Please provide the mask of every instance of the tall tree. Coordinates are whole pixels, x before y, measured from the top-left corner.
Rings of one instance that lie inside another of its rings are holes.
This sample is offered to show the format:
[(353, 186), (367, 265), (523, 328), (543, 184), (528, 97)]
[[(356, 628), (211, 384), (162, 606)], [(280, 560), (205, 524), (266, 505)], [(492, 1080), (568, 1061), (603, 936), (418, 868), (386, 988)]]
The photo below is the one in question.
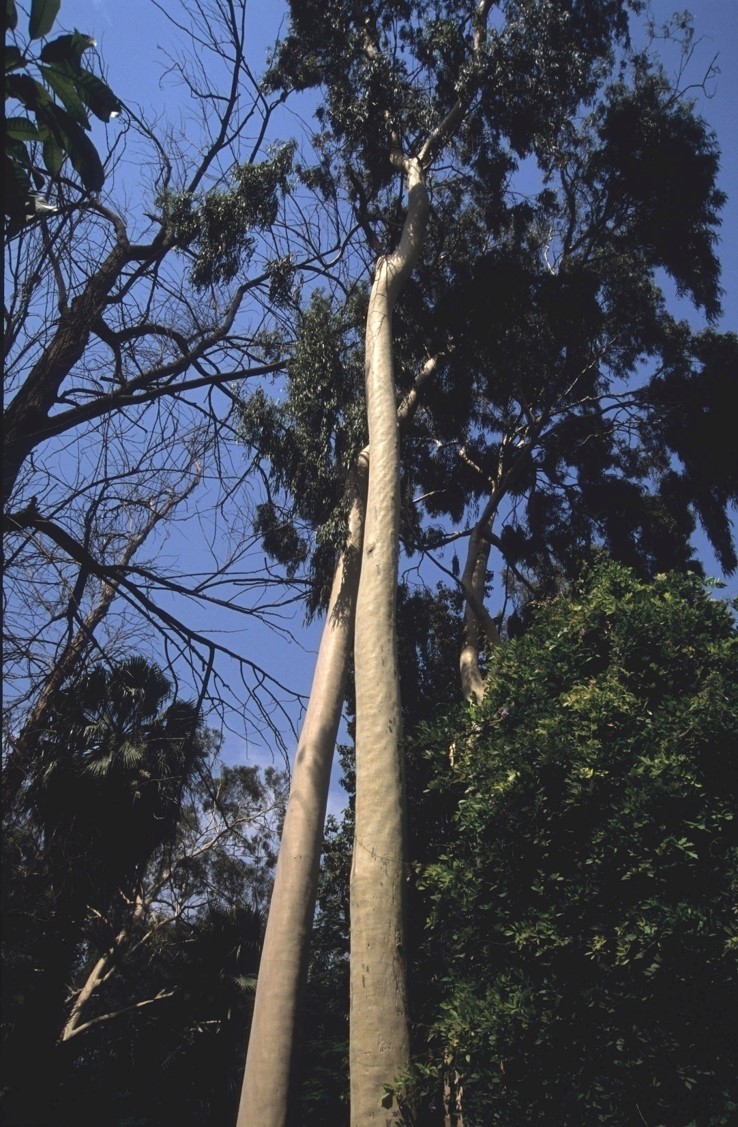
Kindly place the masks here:
[[(738, 496), (734, 469), (720, 456), (699, 484), (687, 428), (680, 423), (679, 387), (691, 386), (709, 418), (735, 357), (735, 337), (693, 333), (670, 316), (658, 281), (662, 269), (712, 318), (718, 309), (718, 267), (712, 243), (722, 197), (715, 187), (717, 155), (714, 139), (683, 96), (645, 55), (615, 51), (627, 34), (626, 4), (502, 4), (490, 24), (488, 7), (419, 5), (362, 9), (292, 4), (292, 29), (276, 58), (273, 81), (296, 88), (323, 85), (314, 183), (328, 196), (344, 192), (375, 263), (365, 346), (369, 402), (373, 402), (376, 343), (391, 340), (396, 402), (428, 356), (433, 367), (398, 476), (394, 452), (378, 471), (386, 534), (364, 536), (361, 584), (374, 600), (371, 558), (384, 550), (383, 591), (395, 585), (397, 526), (407, 549), (430, 555), (461, 535), (469, 540), (465, 564), (457, 573), (467, 603), (464, 660), (467, 697), (485, 692), (479, 651), (500, 635), (484, 604), (490, 552), (499, 552), (508, 591), (534, 581), (542, 593), (599, 542), (648, 573), (670, 560), (688, 564), (695, 515), (703, 522), (728, 570), (735, 564), (726, 508)], [(279, 408), (254, 400), (244, 406), (247, 441), (271, 463), (278, 500), (271, 499), (263, 543), (279, 558), (305, 559), (318, 525), (318, 561), (336, 526), (309, 501), (327, 463), (339, 464), (352, 432), (341, 389), (325, 404), (295, 380), (293, 401)], [(357, 691), (361, 697), (365, 654), (383, 652), (387, 662), (357, 711), (359, 777), (366, 747), (376, 747), (365, 702), (392, 674), (392, 611), (365, 616), (356, 631)], [(361, 1095), (359, 1058), (377, 1064), (381, 1023), (366, 1005), (354, 1025), (356, 1117), (381, 1116), (382, 1084), (368, 1075)], [(431, 198), (427, 237), (418, 241), (417, 271), (400, 295), (383, 292), (388, 274), (418, 233), (414, 205), (428, 190)], [(294, 474), (307, 398), (323, 443), (315, 469), (309, 457)], [(665, 206), (664, 168), (684, 168), (689, 189), (677, 208)], [(520, 203), (515, 173), (523, 159), (536, 167), (537, 182)], [(390, 857), (356, 820), (356, 851)], [(328, 334), (304, 338), (315, 369), (326, 355)], [(400, 856), (401, 833), (386, 786), (380, 798)], [(334, 368), (338, 378), (354, 370), (357, 351), (353, 343)], [(399, 930), (393, 929), (382, 959), (396, 968)], [(414, 187), (406, 209), (397, 200), (398, 173)], [(378, 782), (371, 769), (357, 789), (357, 806)], [(357, 934), (366, 899), (357, 870)], [(267, 1082), (290, 1065), (284, 1056), (266, 1071)], [(391, 756), (395, 783), (401, 774), (393, 735)], [(355, 969), (367, 963), (356, 938)], [(401, 521), (392, 510), (395, 497), (404, 499)], [(379, 518), (380, 508), (371, 500), (367, 519)], [(292, 1045), (292, 1031), (283, 1028), (282, 1045)], [(345, 309), (359, 307), (355, 287)], [(377, 724), (395, 724), (391, 709)], [(390, 433), (387, 396), (382, 417)]]
[(404, 957), (404, 775), (400, 753), (400, 705), (397, 663), (396, 598), (400, 513), (400, 470), (393, 367), (392, 313), (402, 287), (416, 263), (424, 233), (429, 203), (421, 159), (396, 154), (407, 177), (408, 211), (396, 251), (378, 260), (369, 303), (366, 334), (366, 394), (370, 457), (366, 521), (357, 601), (354, 658), (356, 693), (356, 820), (351, 882), (351, 1014), (350, 1065), (352, 1122), (357, 1124), (379, 1119), (378, 1095), (406, 1063), (410, 1052)]
[[(433, 20), (423, 8), (413, 29), (397, 21), (408, 15), (362, 13), (339, 11), (322, 17), (305, 4), (293, 8), (294, 35), (286, 40), (276, 64), (298, 87), (324, 81), (326, 90), (322, 150), (354, 194), (358, 220), (376, 248), (375, 226), (385, 221), (389, 238), (398, 225), (397, 208), (385, 192), (391, 181), (393, 163), (421, 186), (434, 155), (452, 141), (453, 158), (478, 177), (477, 214), (469, 209), (451, 177), (438, 177), (437, 189), (456, 239), (464, 233), (463, 221), (491, 228), (495, 210), (500, 224), (505, 174), (513, 165), (511, 151), (523, 156), (534, 152), (545, 172), (545, 159), (579, 105), (594, 95), (602, 72), (593, 64), (606, 60), (613, 35), (625, 32), (625, 9), (618, 5), (585, 14), (583, 6), (554, 16), (548, 9), (510, 7), (508, 22), (494, 32), (489, 49), (482, 50), (487, 8), (479, 8), (475, 42), (465, 48), (480, 57), (465, 79), (460, 99), (449, 98), (464, 54), (464, 28), (450, 17), (443, 23)], [(479, 110), (476, 145), (472, 149), (470, 132), (463, 133), (464, 111), (476, 96)], [(556, 69), (569, 51), (579, 52), (565, 88)], [(471, 543), (489, 550), (488, 513)], [(498, 177), (490, 190), (480, 173), (494, 167), (496, 157)], [(473, 613), (480, 594), (467, 577), (467, 595)], [(465, 575), (485, 572), (475, 554)], [(428, 334), (428, 321), (418, 320), (415, 341)], [(419, 65), (413, 77), (407, 63), (413, 51)], [(391, 53), (395, 35), (403, 39), (403, 50)], [(495, 498), (496, 505), (512, 484), (507, 479)], [(374, 344), (370, 316), (368, 353), (370, 361)], [(521, 83), (522, 72), (535, 75), (532, 84)], [(447, 52), (439, 63), (436, 48), (442, 42)], [(408, 152), (417, 154), (420, 164), (411, 168)], [(524, 457), (513, 459), (519, 476)], [(357, 660), (361, 667), (360, 641), (357, 634)], [(474, 459), (464, 450), (467, 462), (475, 469)], [(382, 267), (374, 283), (381, 289)], [(524, 16), (531, 21), (523, 35)], [(426, 302), (426, 317), (435, 306)], [(365, 539), (365, 560), (371, 539)], [(308, 41), (313, 54), (303, 49)], [(412, 231), (412, 205), (408, 213)], [(493, 632), (485, 620), (487, 636)], [(421, 90), (420, 72), (426, 84)], [(458, 406), (454, 413), (458, 429)]]

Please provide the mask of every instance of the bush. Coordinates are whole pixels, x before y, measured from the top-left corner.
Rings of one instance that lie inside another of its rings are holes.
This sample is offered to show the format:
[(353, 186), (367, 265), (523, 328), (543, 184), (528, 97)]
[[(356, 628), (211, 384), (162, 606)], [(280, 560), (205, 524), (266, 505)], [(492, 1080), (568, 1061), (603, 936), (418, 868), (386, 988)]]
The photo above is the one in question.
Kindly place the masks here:
[(695, 576), (660, 576), (650, 584), (609, 563), (595, 568), (578, 589), (542, 608), (527, 635), (500, 648), (492, 661), (486, 700), (421, 734), (436, 771), (432, 785), (455, 803), (450, 839), (422, 871), (420, 886), (428, 900), (429, 919), (422, 962), (436, 966), (442, 991), (433, 1013), (426, 1014), (427, 1054), (416, 1065), (417, 1107), (437, 1104), (440, 1077), (461, 1073), (464, 1127), (646, 1123), (651, 1127), (703, 1127), (731, 1122), (738, 1108), (735, 1027), (738, 999), (736, 894), (738, 890), (738, 650), (734, 617)]

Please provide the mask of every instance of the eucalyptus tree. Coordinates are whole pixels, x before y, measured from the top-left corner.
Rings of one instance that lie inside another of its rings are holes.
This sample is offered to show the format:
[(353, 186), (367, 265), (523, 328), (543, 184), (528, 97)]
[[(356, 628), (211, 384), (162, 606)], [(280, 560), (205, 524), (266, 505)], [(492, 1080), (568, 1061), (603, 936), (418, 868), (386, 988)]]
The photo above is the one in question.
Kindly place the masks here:
[[(716, 424), (716, 409), (736, 359), (736, 339), (711, 329), (696, 333), (670, 315), (660, 282), (665, 271), (710, 319), (718, 313), (718, 266), (713, 247), (720, 206), (716, 142), (681, 90), (672, 88), (648, 54), (627, 52), (627, 5), (509, 3), (492, 7), (407, 5), (358, 10), (347, 5), (292, 4), (292, 27), (274, 61), (274, 86), (322, 89), (314, 184), (328, 196), (345, 193), (375, 266), (372, 286), (363, 290), (367, 321), (364, 345), (331, 350), (328, 332), (313, 343), (313, 369), (324, 361), (354, 384), (357, 357), (363, 352), (370, 415), (360, 441), (369, 441), (369, 494), (357, 607), (357, 822), (354, 857), (352, 1086), (355, 1122), (381, 1118), (382, 1089), (407, 1056), (401, 962), (402, 807), (393, 636), (398, 534), (408, 549), (428, 554), (465, 535), (469, 548), (458, 578), (467, 603), (466, 696), (482, 696), (481, 643), (496, 644), (500, 632), (484, 606), (489, 553), (496, 550), (511, 583), (552, 582), (600, 543), (649, 572), (665, 562), (692, 563), (690, 537), (699, 518), (729, 571), (736, 563), (726, 511), (736, 497), (736, 477), (723, 444), (711, 465), (698, 468), (694, 431), (684, 424), (683, 395), (700, 406), (701, 431)], [(331, 495), (338, 506), (346, 448), (361, 446), (341, 385), (326, 401), (324, 366), (322, 388), (313, 398), (295, 373), (292, 402), (276, 408), (261, 399), (244, 405), (246, 440), (270, 462), (276, 494), (260, 517), (265, 545), (282, 559), (307, 557), (318, 514), (308, 484), (332, 471)], [(249, 1099), (266, 1108), (258, 1077), (284, 1102), (289, 1061), (246, 1074), (242, 1115), (247, 1123)], [(397, 402), (431, 366), (401, 467), (397, 455)], [(323, 445), (299, 467), (299, 424), (313, 409)], [(325, 512), (318, 521), (319, 551), (340, 539)], [(673, 202), (664, 188), (675, 167), (684, 175), (685, 193)], [(366, 943), (387, 975), (374, 998)], [(362, 933), (366, 910), (384, 937)], [(374, 894), (393, 867), (381, 911)], [(534, 173), (521, 200), (521, 163)], [(281, 1025), (279, 1041), (292, 1053), (291, 1029)], [(390, 1122), (399, 1112), (390, 1092), (385, 1116)], [(362, 301), (361, 283), (349, 295), (355, 309)], [(402, 176), (409, 192), (406, 206), (397, 190)], [(383, 785), (376, 762), (386, 753)]]

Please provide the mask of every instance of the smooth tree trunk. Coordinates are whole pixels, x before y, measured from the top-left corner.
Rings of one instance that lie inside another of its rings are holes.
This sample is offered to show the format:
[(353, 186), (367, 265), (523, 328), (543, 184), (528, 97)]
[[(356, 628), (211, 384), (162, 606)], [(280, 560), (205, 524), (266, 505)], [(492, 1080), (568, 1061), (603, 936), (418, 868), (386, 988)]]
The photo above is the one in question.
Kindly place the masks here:
[[(294, 1084), (303, 993), (309, 957), (310, 933), (315, 905), (323, 829), (333, 755), (352, 644), (364, 524), (369, 458), (369, 446), (360, 455), (346, 488), (349, 507), (349, 533), (347, 546), (337, 565), (310, 698), (296, 758), (258, 978), (237, 1127), (258, 1123), (259, 1127), (283, 1127), (293, 1118)], [(417, 410), (422, 389), (437, 367), (437, 356), (427, 360), (396, 412), (400, 429), (408, 425)]]
[[(391, 313), (401, 288), (411, 271), (422, 242), (429, 204), (423, 172), (457, 126), (464, 108), (460, 100), (426, 141), (416, 160), (391, 155), (408, 176), (408, 213), (397, 251), (378, 262), (367, 321), (367, 388), (370, 440), (379, 444), (371, 512), (366, 511), (373, 538), (359, 565), (373, 573), (362, 594), (362, 636), (355, 650), (357, 682), (357, 778), (357, 841), (370, 842), (367, 854), (355, 844), (352, 872), (351, 1026), (352, 1124), (382, 1122), (384, 1089), (408, 1063), (409, 1047), (404, 964), (402, 907), (404, 884), (404, 790), (398, 744), (400, 726), (395, 613), (399, 520), (399, 474), (398, 427), (413, 417), (421, 385), (434, 371), (438, 358), (428, 360), (407, 399), (396, 409), (392, 357)], [(353, 605), (350, 585), (335, 579), (332, 597), (293, 778), (262, 955), (237, 1127), (283, 1127), (288, 1121), (302, 986), (305, 979), (331, 761), (340, 714), (350, 640), (349, 605)], [(388, 906), (379, 929), (376, 961), (371, 921), (377, 860), (386, 879)], [(479, 0), (475, 18), (474, 53), (479, 49), (491, 0)], [(375, 682), (376, 646), (380, 639), (387, 661), (380, 659), (381, 675)], [(382, 836), (387, 828), (392, 844), (385, 869)], [(397, 1105), (388, 1108), (384, 1121), (398, 1121)], [(381, 980), (390, 979), (396, 988), (387, 996)], [(332, 614), (337, 591), (343, 619)], [(385, 1007), (398, 1015), (393, 1021), (385, 1021)], [(371, 952), (371, 973), (362, 971)]]
[(479, 662), (480, 651), (486, 646), (493, 648), (499, 645), (499, 632), (484, 604), (486, 575), (491, 546), (489, 528), (484, 525), (477, 525), (470, 534), (466, 563), (461, 579), (461, 584), (466, 600), (463, 627), (463, 640), (460, 658), (460, 675), (462, 692), (466, 701), (470, 703), (481, 703), (485, 694), (485, 684)]
[(410, 1062), (404, 942), (405, 830), (403, 766), (399, 746), (401, 724), (396, 634), (396, 595), (399, 546), (399, 441), (393, 368), (392, 312), (401, 288), (411, 272), (422, 244), (429, 201), (419, 160), (404, 159), (408, 188), (408, 209), (400, 243), (393, 253), (378, 260), (368, 309), (366, 336), (366, 386), (369, 439), (371, 453), (363, 552), (357, 604), (355, 640), (356, 716), (356, 786), (355, 833), (350, 892), (351, 940), (350, 969), (350, 1082), (352, 1127), (400, 1123), (400, 1113), (395, 1097), (386, 1093)]
[(365, 450), (358, 461), (350, 488), (349, 538), (336, 570), (308, 704), (297, 749), (259, 970), (237, 1127), (282, 1127), (290, 1121), (291, 1092), (298, 1041), (296, 1034), (306, 975), (332, 760), (343, 705), (346, 675), (353, 636), (362, 542), (368, 454)]

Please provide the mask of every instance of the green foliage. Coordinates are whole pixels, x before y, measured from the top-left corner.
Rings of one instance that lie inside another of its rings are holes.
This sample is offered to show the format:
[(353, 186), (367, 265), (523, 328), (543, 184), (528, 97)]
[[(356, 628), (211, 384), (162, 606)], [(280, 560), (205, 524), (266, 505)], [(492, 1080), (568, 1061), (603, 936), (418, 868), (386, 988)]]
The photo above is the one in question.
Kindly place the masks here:
[[(287, 189), (294, 155), (294, 144), (278, 144), (269, 159), (258, 164), (244, 164), (234, 167), (230, 188), (215, 187), (199, 197), (187, 192), (166, 191), (159, 201), (165, 215), (169, 237), (192, 258), (191, 279), (195, 287), (202, 288), (233, 280), (245, 264), (249, 262), (255, 246), (253, 232), (267, 230), (274, 222), (278, 213), (280, 198)], [(278, 293), (288, 276), (284, 259), (272, 265), (273, 284)]]
[[(267, 81), (275, 88), (298, 89), (322, 86), (326, 98), (317, 115), (326, 136), (352, 167), (352, 177), (364, 184), (371, 193), (387, 185), (393, 176), (387, 146), (389, 128), (410, 148), (442, 119), (458, 95), (477, 104), (485, 120), (492, 120), (495, 136), (505, 135), (519, 154), (529, 152), (535, 138), (550, 132), (582, 100), (591, 96), (602, 63), (609, 58), (613, 41), (625, 37), (628, 8), (639, 10), (641, 3), (621, 0), (588, 0), (558, 4), (511, 0), (499, 5), (503, 12), (501, 25), (473, 66), (468, 61), (470, 6), (449, 0), (440, 4), (423, 0), (384, 0), (353, 8), (339, 1), (292, 0), (290, 30), (277, 49)], [(373, 49), (366, 51), (366, 31), (373, 38)]]
[[(662, 270), (711, 317), (719, 307), (719, 268), (714, 246), (723, 196), (716, 188), (716, 140), (688, 103), (676, 96), (656, 62), (637, 56), (606, 76), (588, 113), (562, 123), (555, 141), (541, 137), (534, 148), (544, 186), (521, 204), (505, 190), (516, 163), (487, 125), (471, 114), (461, 150), (475, 176), (467, 192), (449, 177), (436, 187), (425, 277), (409, 287), (396, 319), (404, 347), (444, 348), (444, 336), (454, 344), (423, 395), (432, 418), (427, 443), (412, 446), (417, 491), (427, 495), (427, 515), (460, 521), (471, 497), (484, 496), (501, 465), (515, 507), (501, 533), (503, 555), (551, 586), (557, 570), (571, 575), (594, 544), (646, 576), (671, 567), (699, 569), (689, 544), (698, 519), (728, 572), (736, 565), (728, 512), (738, 497), (720, 396), (731, 394), (737, 368), (730, 334), (693, 331), (670, 315), (661, 285)], [(680, 163), (686, 192), (672, 208), (658, 170)], [(462, 441), (470, 461), (460, 465), (455, 443)], [(678, 405), (683, 392), (691, 405), (689, 411)]]
[[(36, 57), (29, 53), (30, 43), (12, 42), (5, 49), (5, 89), (6, 111), (4, 124), (5, 226), (11, 236), (27, 223), (54, 210), (43, 194), (60, 178), (65, 160), (69, 160), (86, 192), (98, 193), (105, 183), (105, 172), (97, 151), (87, 135), (91, 127), (89, 113), (106, 123), (121, 113), (122, 105), (104, 81), (82, 65), (83, 53), (96, 45), (94, 40), (76, 30), (46, 42)], [(46, 37), (53, 27), (60, 5), (58, 0), (33, 0), (28, 25), (28, 39), (32, 41)], [(17, 27), (17, 11), (13, 0), (6, 0), (6, 24), (13, 33)], [(8, 100), (21, 104), (21, 114), (12, 105), (8, 113)]]
[[(3, 1116), (8, 1124), (55, 1122), (122, 1122), (145, 1111), (151, 1125), (221, 1123), (235, 1117), (266, 905), (276, 856), (276, 834), (285, 796), (284, 779), (276, 770), (241, 766), (215, 768), (216, 739), (202, 725), (196, 707), (176, 698), (162, 670), (135, 656), (115, 668), (94, 667), (56, 694), (46, 727), (28, 746), (27, 778), (14, 804), (3, 812)], [(81, 1010), (80, 1033), (62, 1044), (57, 1041), (76, 995), (101, 957), (107, 972)], [(39, 1069), (45, 1074), (43, 1087), (35, 1082)]]
[(733, 454), (729, 407), (738, 376), (738, 336), (734, 333), (718, 334), (710, 330), (683, 344), (688, 334), (684, 325), (674, 328), (673, 337), (677, 338), (667, 353), (668, 362), (648, 388), (650, 426), (646, 440), (652, 450), (657, 447), (675, 452), (683, 469), (668, 479), (670, 488), (682, 496), (690, 497), (724, 570), (731, 574), (738, 565), (729, 513), (738, 496), (738, 469)]
[(26, 801), (48, 841), (52, 842), (71, 875), (85, 886), (105, 880), (114, 887), (126, 876), (130, 877), (146, 863), (155, 848), (175, 835), (185, 788), (208, 751), (207, 742), (195, 705), (179, 700), (170, 701), (173, 687), (160, 669), (135, 656), (111, 670), (99, 665), (59, 692), (47, 731), (41, 735), (34, 748)]
[(419, 878), (430, 910), (423, 964), (437, 970), (436, 1007), (422, 1016), (432, 1027), (429, 1052), (417, 1069), (429, 1101), (431, 1080), (457, 1068), (462, 1075), (464, 1122), (480, 1124), (583, 1123), (728, 1124), (738, 1108), (732, 1029), (738, 1004), (737, 938), (734, 911), (738, 879), (738, 639), (733, 615), (692, 575), (660, 575), (647, 584), (620, 566), (608, 564), (593, 569), (577, 587), (540, 609), (527, 635), (501, 648), (493, 657), (484, 704), (427, 728), (418, 739), (434, 765), (433, 785), (454, 807), (453, 823)]
[(268, 467), (272, 488), (270, 498), (258, 508), (254, 528), (263, 538), (264, 549), (293, 575), (304, 561), (310, 559), (311, 587), (307, 605), (309, 615), (325, 605), (333, 574), (336, 554), (344, 547), (347, 523), (342, 499), (346, 478), (366, 440), (362, 387), (361, 323), (366, 309), (362, 294), (343, 311), (335, 314), (325, 294), (315, 290), (307, 307), (300, 311), (284, 396), (271, 400), (261, 388), (239, 404), (240, 434), (260, 465)]
[[(687, 293), (714, 318), (719, 311), (719, 291), (716, 285), (715, 231), (726, 195), (715, 187), (719, 161), (718, 144), (705, 122), (694, 113), (694, 105), (674, 97), (673, 91), (664, 74), (654, 73), (642, 63), (631, 88), (622, 80), (613, 84), (598, 118), (597, 128), (603, 147), (591, 163), (591, 176), (606, 180), (610, 197), (609, 214), (622, 227), (623, 237), (634, 242), (648, 260), (666, 269), (676, 281), (679, 293)], [(668, 190), (678, 175), (681, 189), (676, 195)]]

